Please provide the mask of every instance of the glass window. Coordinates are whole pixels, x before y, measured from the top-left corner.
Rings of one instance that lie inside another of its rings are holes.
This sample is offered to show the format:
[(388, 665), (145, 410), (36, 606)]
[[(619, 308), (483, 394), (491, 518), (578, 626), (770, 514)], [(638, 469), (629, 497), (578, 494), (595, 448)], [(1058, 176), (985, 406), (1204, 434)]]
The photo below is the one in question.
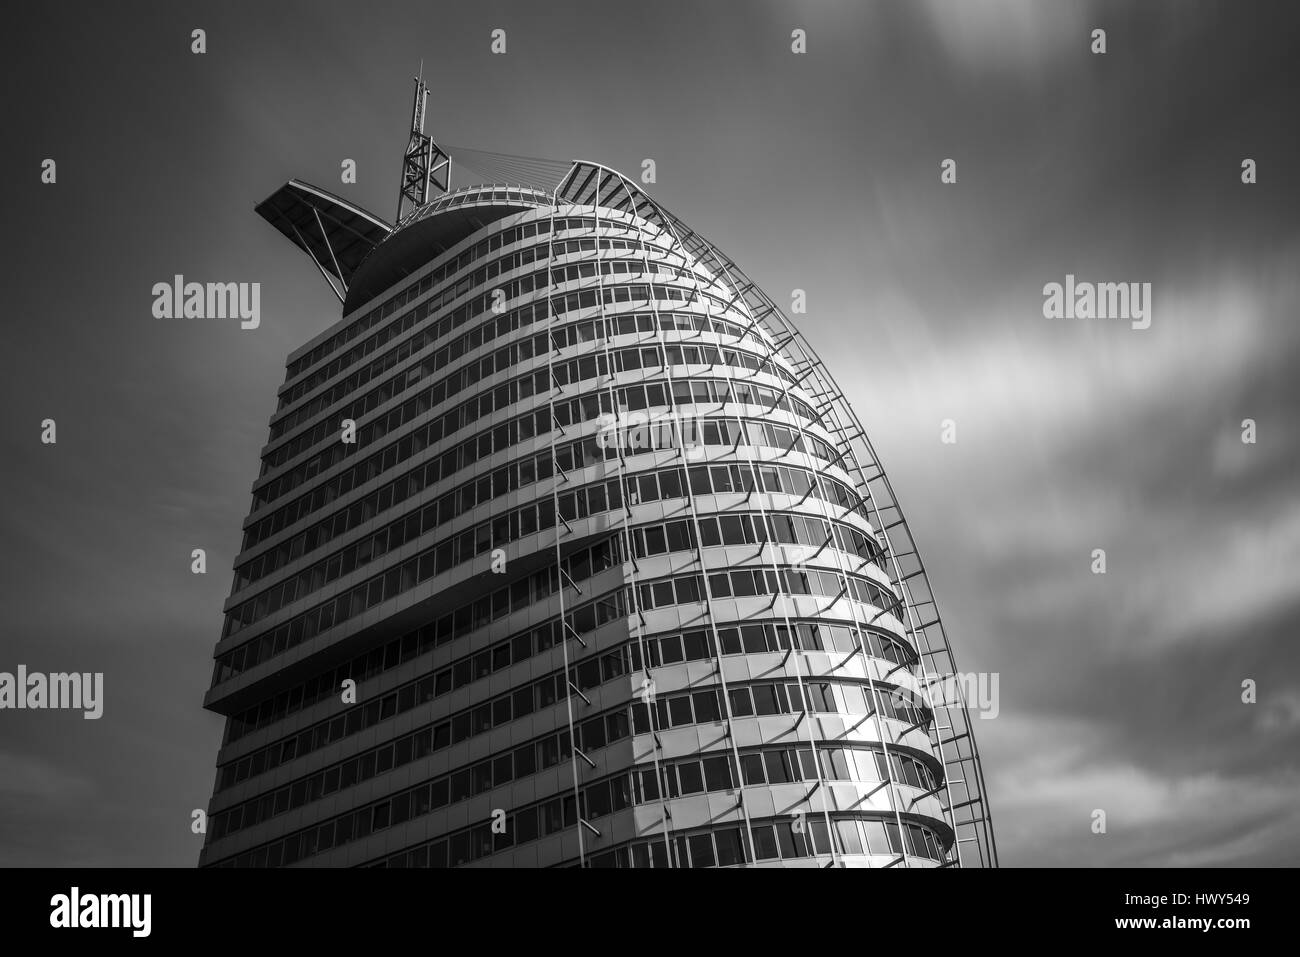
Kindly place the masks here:
[(782, 859), (807, 856), (803, 831), (795, 831), (793, 823), (782, 823), (774, 825)]
[(834, 823), (841, 850), (846, 854), (861, 854), (865, 852), (857, 822), (852, 820), (839, 820)]
[(831, 854), (831, 849), (830, 833), (824, 819), (813, 819), (808, 822), (808, 833), (811, 839), (813, 854)]
[(677, 769), (682, 794), (692, 794), (699, 793), (705, 790), (703, 776), (699, 762), (690, 762), (679, 765)]
[(761, 625), (745, 625), (741, 629), (744, 651), (748, 654), (754, 654), (766, 652), (768, 648), (767, 638), (764, 629)]
[(857, 714), (866, 714), (869, 710), (867, 700), (864, 696), (864, 689), (860, 686), (853, 684), (843, 684), (838, 687), (843, 695), (848, 713)]
[(513, 820), (516, 842), (520, 844), (534, 840), (538, 837), (538, 817), (535, 809), (529, 808), (515, 815)]
[(727, 866), (745, 863), (744, 845), (741, 830), (737, 828), (727, 828), (717, 831), (714, 835), (716, 843), (718, 866)]
[(455, 803), (465, 799), (470, 795), (471, 775), (470, 769), (464, 769), (452, 775), (450, 781), (450, 802)]
[[(817, 763), (812, 750), (805, 748), (798, 750), (799, 766), (803, 780), (811, 781), (817, 779)], [(830, 751), (839, 749), (822, 749), (819, 753), (822, 757), (823, 766), (829, 766), (829, 761), (826, 756)], [(826, 776), (836, 780), (834, 775), (828, 774)]]
[(770, 751), (763, 756), (767, 774), (768, 783), (788, 783), (793, 780), (788, 753), (783, 751)]
[(743, 530), (740, 516), (732, 515), (723, 515), (719, 517), (721, 535), (725, 545), (745, 544), (747, 537)]
[(692, 544), (689, 524), (684, 521), (669, 522), (666, 528), (669, 551), (681, 551), (690, 548)]
[(514, 773), (516, 779), (531, 775), (536, 770), (536, 747), (532, 745), (527, 745), (515, 750), (513, 754), (514, 760)]
[(717, 690), (710, 690), (698, 692), (692, 696), (695, 710), (695, 722), (700, 723), (721, 721), (721, 717), (719, 699)]
[(760, 860), (777, 858), (779, 855), (777, 841), (773, 829), (770, 825), (752, 827), (756, 858)]
[(611, 809), (609, 788), (607, 783), (601, 783), (588, 788), (585, 792), (587, 816), (593, 820), (610, 813)]
[(691, 866), (697, 868), (711, 867), (716, 866), (717, 862), (715, 857), (711, 834), (692, 835), (688, 840), (691, 858)]
[(754, 715), (754, 710), (749, 689), (741, 688), (729, 690), (729, 696), (732, 714), (734, 717)]
[(824, 765), (829, 765), (828, 776), (835, 780), (851, 780), (852, 776), (849, 767), (846, 754), (842, 749), (835, 748), (825, 751), (826, 757), (823, 761)]
[(667, 551), (667, 540), (664, 527), (660, 525), (655, 525), (644, 528), (645, 548), (646, 554), (651, 555), (661, 554)]
[(678, 636), (674, 635), (660, 640), (660, 648), (662, 660), (665, 664), (676, 663), (683, 660), (683, 654), (680, 640)]
[(682, 475), (676, 468), (658, 474), (662, 498), (677, 498), (683, 496), (682, 481)]
[(890, 849), (883, 821), (876, 820), (862, 821), (862, 825), (865, 838), (871, 853), (884, 855), (890, 853)]
[(780, 713), (780, 709), (777, 700), (775, 687), (771, 685), (755, 685), (750, 690), (754, 699), (754, 712), (759, 715), (772, 715)]
[[(742, 652), (742, 647), (739, 635), (739, 630), (735, 628), (727, 628), (719, 630), (719, 637), (723, 655), (738, 654)], [(712, 576), (715, 578), (727, 579), (726, 575)]]
[(685, 649), (685, 658), (689, 661), (703, 660), (709, 657), (709, 648), (704, 631), (696, 631), (687, 633), (682, 636)]
[(702, 762), (707, 791), (713, 791), (729, 790), (733, 785), (731, 762), (724, 756), (707, 757)]

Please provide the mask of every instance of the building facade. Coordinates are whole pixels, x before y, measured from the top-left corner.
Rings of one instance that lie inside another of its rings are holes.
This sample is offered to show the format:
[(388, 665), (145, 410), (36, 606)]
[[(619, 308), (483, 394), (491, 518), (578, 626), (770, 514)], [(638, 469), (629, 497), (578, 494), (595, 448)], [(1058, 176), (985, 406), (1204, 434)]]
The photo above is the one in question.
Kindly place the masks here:
[(343, 318), (290, 356), (254, 492), (205, 706), (227, 717), (201, 866), (993, 866), (997, 856), (967, 710), (935, 698), (931, 677), (955, 671), (921, 561), (865, 434), (819, 360), (776, 307), (728, 259), (615, 170), (577, 161), (548, 186), (484, 185), (455, 189), (417, 206), (394, 227), (338, 198), (294, 180), (258, 210), (311, 257), (344, 298)]

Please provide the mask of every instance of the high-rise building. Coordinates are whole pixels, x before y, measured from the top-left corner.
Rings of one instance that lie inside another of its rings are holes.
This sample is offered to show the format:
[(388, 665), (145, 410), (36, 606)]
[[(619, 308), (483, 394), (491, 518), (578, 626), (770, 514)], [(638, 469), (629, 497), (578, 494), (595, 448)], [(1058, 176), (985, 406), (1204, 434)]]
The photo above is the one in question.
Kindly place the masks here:
[[(889, 866), (994, 865), (997, 855), (968, 711), (936, 679), (956, 671), (928, 581), (896, 500), (862, 427), (812, 348), (736, 265), (622, 174), (592, 162), (549, 163), (439, 148), (423, 131), (424, 86), (419, 82), (396, 226), (322, 190), (291, 180), (257, 209), (311, 258), (343, 302), (343, 318), (290, 355), (244, 534), (206, 707), (226, 717), (202, 866)], [(452, 188), (450, 172), (464, 155), (500, 182)]]

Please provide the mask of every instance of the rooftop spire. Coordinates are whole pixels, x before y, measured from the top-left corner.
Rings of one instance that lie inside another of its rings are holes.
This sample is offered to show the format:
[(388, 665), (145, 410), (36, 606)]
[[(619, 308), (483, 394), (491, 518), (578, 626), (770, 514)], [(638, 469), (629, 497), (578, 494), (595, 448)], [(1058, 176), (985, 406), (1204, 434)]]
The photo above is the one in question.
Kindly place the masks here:
[(450, 177), (450, 157), (424, 132), (425, 112), (430, 88), (423, 80), (423, 63), (421, 59), (419, 75), (413, 78), (416, 85), (412, 108), (410, 135), (404, 158), (396, 221), (400, 223), (407, 213), (424, 205), (429, 200), (431, 185), (444, 192), (449, 191)]

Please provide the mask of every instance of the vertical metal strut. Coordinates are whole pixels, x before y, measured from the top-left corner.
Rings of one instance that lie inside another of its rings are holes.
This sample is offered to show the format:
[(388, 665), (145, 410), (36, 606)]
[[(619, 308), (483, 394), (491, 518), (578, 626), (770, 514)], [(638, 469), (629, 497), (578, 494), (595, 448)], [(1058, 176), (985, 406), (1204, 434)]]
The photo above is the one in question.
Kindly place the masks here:
[[(552, 469), (552, 488), (555, 567), (556, 571), (556, 593), (559, 609), (560, 633), (565, 680), (565, 698), (578, 846), (580, 866), (586, 867), (585, 841), (583, 829), (586, 824), (583, 818), (578, 766), (578, 747), (573, 710), (574, 687), (569, 652), (570, 628), (566, 614), (565, 591), (566, 586), (561, 543), (563, 523), (560, 513), (559, 492), (561, 483), (566, 480), (556, 455), (557, 418), (555, 412), (555, 399), (558, 389), (554, 371), (555, 349), (550, 346), (550, 339), (557, 314), (554, 308), (554, 245), (556, 205), (552, 203), (550, 213), (550, 229), (548, 235), (547, 271), (548, 275), (547, 311), (548, 357), (548, 405), (551, 427), (549, 432)], [(563, 802), (561, 802), (561, 822), (563, 822)]]

